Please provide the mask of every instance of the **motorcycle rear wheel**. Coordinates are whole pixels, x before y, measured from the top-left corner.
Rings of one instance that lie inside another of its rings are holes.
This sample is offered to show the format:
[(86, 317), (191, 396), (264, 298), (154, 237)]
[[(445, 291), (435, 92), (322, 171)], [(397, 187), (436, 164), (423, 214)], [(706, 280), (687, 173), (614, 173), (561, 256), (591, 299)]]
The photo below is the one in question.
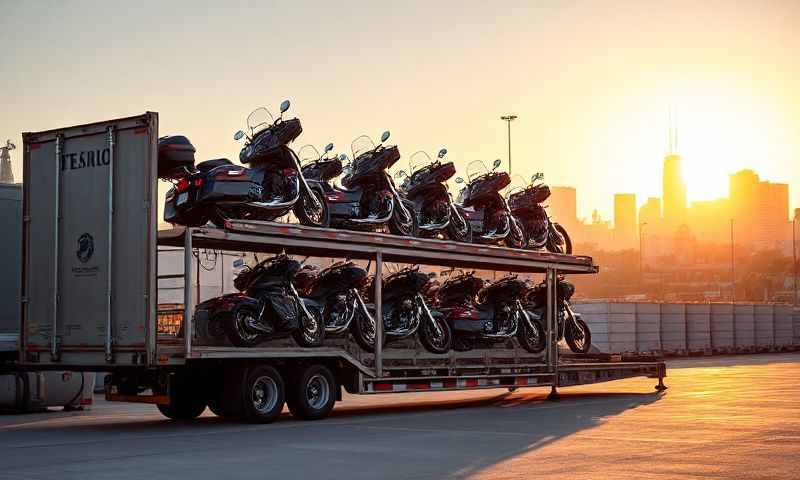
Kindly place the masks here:
[(299, 312), (300, 317), (299, 322), (299, 327), (291, 333), (298, 346), (311, 348), (323, 345), (325, 335), (324, 322), (321, 312), (313, 308), (307, 308), (311, 315), (310, 317), (301, 309)]
[(591, 333), (588, 326), (585, 321), (579, 318), (575, 318), (574, 321), (577, 325), (580, 331), (576, 331), (576, 327), (571, 322), (566, 326), (565, 333), (565, 339), (570, 349), (575, 353), (584, 354), (588, 353), (591, 347)]
[(330, 210), (325, 196), (321, 189), (317, 187), (311, 187), (310, 191), (320, 204), (320, 208), (315, 212), (305, 196), (300, 199), (295, 205), (293, 209), (295, 215), (302, 225), (324, 228), (330, 227)]

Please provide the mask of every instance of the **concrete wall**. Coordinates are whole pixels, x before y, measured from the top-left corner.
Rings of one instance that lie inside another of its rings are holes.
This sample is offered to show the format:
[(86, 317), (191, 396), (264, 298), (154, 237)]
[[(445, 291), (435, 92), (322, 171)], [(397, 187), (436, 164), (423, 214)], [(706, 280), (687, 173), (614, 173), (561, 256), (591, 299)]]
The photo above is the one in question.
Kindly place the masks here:
[(600, 351), (609, 353), (658, 352), (681, 354), (702, 352), (711, 353), (742, 352), (795, 348), (800, 348), (800, 310), (796, 310), (790, 305), (767, 304), (684, 303), (603, 302), (589, 302), (575, 303), (574, 309), (581, 314), (591, 329), (594, 346)]

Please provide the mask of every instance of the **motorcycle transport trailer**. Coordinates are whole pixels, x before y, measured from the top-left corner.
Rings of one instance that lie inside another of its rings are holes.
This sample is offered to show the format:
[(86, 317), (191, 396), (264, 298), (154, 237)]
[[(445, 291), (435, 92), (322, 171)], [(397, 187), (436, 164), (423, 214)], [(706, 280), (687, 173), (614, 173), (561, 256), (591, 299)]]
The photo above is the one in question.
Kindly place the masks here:
[[(327, 416), (343, 389), (355, 394), (547, 386), (555, 393), (556, 387), (600, 382), (637, 376), (657, 377), (659, 390), (666, 372), (664, 362), (633, 362), (563, 361), (548, 333), (545, 352), (534, 355), (514, 345), (435, 355), (410, 342), (376, 346), (374, 353), (367, 353), (348, 338), (327, 338), (321, 348), (302, 348), (285, 339), (244, 348), (201, 341), (202, 318), (194, 312), (195, 251), (203, 249), (238, 252), (271, 253), (371, 261), (375, 266), (375, 318), (381, 318), (381, 280), (385, 262), (439, 266), (490, 271), (545, 274), (550, 308), (555, 302), (555, 284), (558, 274), (593, 274), (598, 270), (589, 257), (519, 250), (497, 247), (255, 221), (228, 221), (224, 229), (212, 227), (157, 229), (158, 196), (157, 161), (158, 115), (152, 112), (145, 115), (24, 135), (24, 171), (22, 296), (20, 368), (112, 372), (106, 391), (107, 400), (153, 403), (169, 418), (195, 418), (208, 406), (215, 414), (263, 422), (275, 419), (286, 400), (294, 416), (313, 419)], [(182, 279), (184, 294), (182, 330), (170, 333), (159, 332), (158, 281)], [(179, 274), (158, 274), (158, 246), (184, 247), (184, 270)], [(555, 330), (554, 313), (546, 319), (547, 332)], [(381, 338), (382, 322), (377, 321), (377, 338)]]

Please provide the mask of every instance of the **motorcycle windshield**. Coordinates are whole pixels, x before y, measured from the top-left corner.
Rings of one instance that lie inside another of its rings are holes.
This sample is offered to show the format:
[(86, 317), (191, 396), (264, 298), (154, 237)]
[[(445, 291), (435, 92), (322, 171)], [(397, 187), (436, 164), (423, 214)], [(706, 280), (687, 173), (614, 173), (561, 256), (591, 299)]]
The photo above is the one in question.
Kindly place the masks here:
[(412, 175), (417, 172), (427, 167), (433, 163), (433, 161), (427, 153), (423, 151), (419, 151), (413, 154), (412, 154), (409, 160), (409, 175)]
[(482, 160), (476, 160), (469, 163), (467, 169), (467, 177), (470, 182), (479, 177), (490, 172), (486, 165)]
[(299, 160), (300, 158), (301, 167), (308, 165), (315, 162), (320, 159), (320, 155), (318, 151), (314, 146), (309, 144), (304, 146), (299, 150), (298, 155)]
[(250, 132), (250, 138), (253, 138), (256, 134), (270, 126), (274, 121), (274, 119), (270, 112), (264, 107), (259, 107), (249, 114), (247, 118), (247, 125)]
[(510, 197), (514, 195), (522, 192), (526, 190), (529, 184), (525, 178), (517, 174), (512, 177), (511, 183), (508, 188), (507, 192), (507, 196)]
[(357, 160), (359, 156), (363, 154), (371, 151), (375, 149), (375, 145), (371, 138), (365, 135), (363, 135), (356, 138), (351, 144), (351, 150), (353, 158)]

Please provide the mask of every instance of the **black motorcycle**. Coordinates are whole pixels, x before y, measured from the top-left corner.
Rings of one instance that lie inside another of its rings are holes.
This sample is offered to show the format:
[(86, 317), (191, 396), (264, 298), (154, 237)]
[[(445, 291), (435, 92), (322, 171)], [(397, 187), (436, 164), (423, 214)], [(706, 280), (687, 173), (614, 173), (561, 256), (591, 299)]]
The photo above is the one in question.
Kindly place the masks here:
[(540, 172), (532, 177), (530, 184), (525, 184), (524, 180), (509, 192), (508, 203), (512, 213), (520, 222), (528, 240), (527, 248), (538, 250), (544, 249), (556, 253), (572, 254), (572, 242), (565, 228), (559, 224), (551, 220), (545, 208), (542, 204), (549, 198), (551, 193), (549, 188), (546, 184), (539, 182), (545, 177)]
[[(386, 172), (401, 157), (397, 146), (376, 145), (366, 136), (360, 136), (351, 145), (354, 160), (343, 167), (343, 162), (347, 160), (346, 156), (329, 158), (320, 157), (317, 161), (306, 163), (303, 172), (313, 184), (319, 185), (324, 194), (330, 209), (330, 225), (336, 228), (360, 230), (375, 230), (387, 227), (391, 233), (404, 236), (414, 236), (417, 231), (413, 207), (398, 193), (391, 176)], [(391, 134), (387, 131), (381, 136), (381, 142), (386, 142)], [(333, 181), (342, 171), (341, 185), (336, 185)]]
[(227, 219), (273, 220), (292, 212), (303, 225), (325, 227), (329, 225), (330, 215), (324, 194), (321, 189), (310, 185), (302, 175), (299, 160), (288, 144), (300, 135), (302, 128), (298, 118), (284, 120), (282, 116), (290, 106), (288, 99), (280, 105), (281, 115), (274, 121), (268, 110), (262, 107), (252, 112), (247, 119), (250, 134), (238, 131), (233, 138), (237, 140), (248, 138), (240, 154), (240, 163), (251, 164), (250, 168), (234, 164), (227, 159), (210, 160), (191, 167), (185, 159), (194, 149), (186, 137), (165, 137), (159, 143), (159, 164), (164, 163), (163, 176), (159, 165), (159, 176), (172, 182), (174, 186), (166, 194), (164, 220), (170, 223), (191, 226), (203, 225), (209, 221), (223, 228)]
[[(510, 178), (507, 172), (496, 172), (501, 163), (499, 159), (493, 163), (493, 168), (490, 172), (483, 162), (479, 160), (471, 163), (468, 167), (468, 183), (460, 192), (457, 202), (463, 209), (464, 215), (471, 225), (474, 243), (491, 244), (503, 244), (512, 248), (524, 248), (527, 242), (524, 231), (518, 220), (513, 216), (505, 198), (499, 192), (510, 184)], [(464, 178), (458, 177), (454, 181), (460, 184), (465, 183)]]
[(317, 347), (323, 343), (325, 332), (321, 311), (313, 308), (308, 308), (293, 285), (292, 280), (301, 267), (301, 263), (284, 254), (258, 262), (253, 268), (246, 267), (234, 278), (234, 285), (241, 293), (228, 294), (202, 302), (196, 308), (196, 315), (206, 316), (210, 331), (224, 332), (232, 344), (241, 347), (251, 347), (269, 339), (290, 335), (301, 347)]
[[(575, 290), (575, 286), (560, 276), (556, 285), (557, 333), (556, 342), (565, 339), (568, 346), (573, 352), (583, 354), (589, 352), (591, 345), (591, 333), (588, 326), (578, 313), (573, 311), (569, 302)], [(547, 303), (547, 290), (545, 282), (537, 285), (527, 293), (525, 302), (526, 308), (532, 317), (544, 323), (546, 319)]]
[(420, 236), (436, 237), (440, 235), (445, 238), (461, 242), (472, 243), (472, 232), (470, 223), (465, 218), (462, 208), (454, 203), (446, 182), (456, 173), (455, 166), (452, 162), (441, 161), (447, 153), (447, 149), (441, 149), (438, 153), (437, 158), (434, 162), (425, 151), (419, 151), (412, 155), (409, 162), (409, 174), (402, 170), (396, 173), (395, 178), (403, 178), (404, 182), (400, 186), (400, 190), (413, 204)]
[(320, 271), (317, 267), (307, 268), (305, 265), (295, 277), (293, 282), (300, 292), (307, 308), (317, 310), (323, 319), (326, 336), (341, 335), (351, 332), (357, 344), (368, 351), (374, 350), (374, 323), (370, 323), (368, 319), (370, 315), (360, 292), (368, 280), (368, 274), (366, 270), (349, 261), (333, 263)]
[[(423, 294), (430, 279), (428, 275), (420, 272), (418, 267), (407, 267), (389, 275), (383, 279), (382, 289), (383, 343), (412, 336), (419, 331), (419, 339), (425, 349), (432, 353), (439, 354), (447, 353), (452, 348), (453, 336), (450, 328), (443, 318), (433, 313), (429, 307)], [(371, 313), (369, 320), (374, 326), (374, 279), (366, 286), (366, 298), (372, 303), (367, 307)], [(370, 343), (374, 345), (374, 332)]]
[(514, 276), (508, 276), (487, 285), (485, 281), (475, 276), (473, 271), (451, 277), (441, 284), (437, 291), (437, 307), (453, 330), (455, 338), (454, 349), (458, 351), (464, 351), (487, 346), (516, 337), (523, 348), (532, 353), (539, 353), (545, 349), (545, 332), (539, 319), (528, 314), (520, 300), (530, 288), (527, 283)]

